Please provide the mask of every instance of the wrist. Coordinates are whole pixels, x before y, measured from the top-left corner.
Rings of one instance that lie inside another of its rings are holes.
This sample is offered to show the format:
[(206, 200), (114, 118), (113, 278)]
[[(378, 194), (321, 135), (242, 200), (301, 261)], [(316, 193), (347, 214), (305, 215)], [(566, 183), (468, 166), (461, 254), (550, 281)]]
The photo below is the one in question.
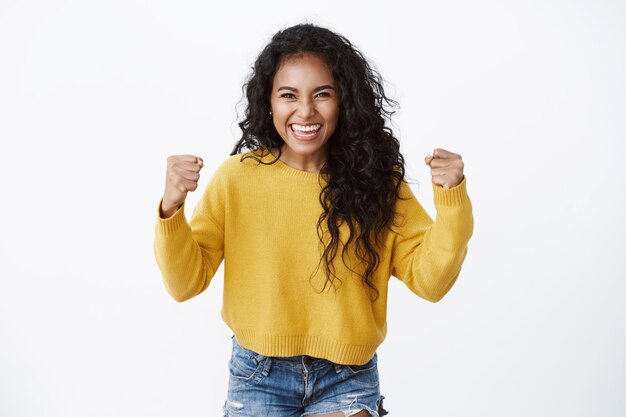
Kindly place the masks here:
[(170, 217), (176, 213), (179, 210), (182, 205), (182, 203), (178, 204), (173, 204), (163, 199), (160, 206), (160, 216), (165, 219)]

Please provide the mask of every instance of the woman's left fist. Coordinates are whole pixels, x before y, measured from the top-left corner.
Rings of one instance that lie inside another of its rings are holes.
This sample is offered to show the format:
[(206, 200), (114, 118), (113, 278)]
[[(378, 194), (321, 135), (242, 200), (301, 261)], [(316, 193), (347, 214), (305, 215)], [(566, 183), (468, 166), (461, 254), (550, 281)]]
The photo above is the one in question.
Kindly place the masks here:
[(432, 155), (426, 156), (425, 160), (426, 164), (430, 166), (432, 178), (434, 183), (441, 186), (445, 189), (452, 188), (458, 185), (463, 180), (464, 176), (463, 172), (464, 164), (460, 155), (448, 151), (440, 148), (435, 148)]

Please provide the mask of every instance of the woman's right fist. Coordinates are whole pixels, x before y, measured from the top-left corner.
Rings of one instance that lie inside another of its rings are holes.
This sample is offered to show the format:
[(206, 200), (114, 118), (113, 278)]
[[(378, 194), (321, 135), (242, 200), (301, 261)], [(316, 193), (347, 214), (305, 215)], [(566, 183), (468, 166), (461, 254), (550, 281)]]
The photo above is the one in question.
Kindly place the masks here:
[(165, 190), (161, 206), (161, 215), (164, 219), (170, 217), (184, 202), (189, 191), (195, 191), (198, 185), (198, 181), (200, 177), (199, 173), (203, 166), (203, 162), (202, 158), (191, 155), (172, 155), (167, 158), (167, 166)]

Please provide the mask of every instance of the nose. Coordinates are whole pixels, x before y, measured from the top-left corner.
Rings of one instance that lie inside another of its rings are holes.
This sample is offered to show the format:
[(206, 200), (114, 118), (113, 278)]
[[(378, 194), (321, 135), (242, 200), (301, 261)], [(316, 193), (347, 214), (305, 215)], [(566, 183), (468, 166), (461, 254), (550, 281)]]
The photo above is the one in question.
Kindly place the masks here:
[(301, 100), (298, 106), (298, 116), (305, 120), (311, 116), (314, 115), (316, 110), (313, 101), (308, 99), (305, 99)]

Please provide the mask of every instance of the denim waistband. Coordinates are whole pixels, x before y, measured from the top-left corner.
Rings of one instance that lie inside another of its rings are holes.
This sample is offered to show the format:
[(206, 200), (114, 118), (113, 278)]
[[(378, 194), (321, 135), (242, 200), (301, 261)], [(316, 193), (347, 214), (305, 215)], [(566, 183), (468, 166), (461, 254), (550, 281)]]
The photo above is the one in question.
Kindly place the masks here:
[(272, 366), (283, 366), (303, 368), (311, 371), (323, 368), (329, 366), (333, 366), (336, 372), (341, 373), (343, 365), (338, 364), (323, 358), (318, 358), (306, 355), (288, 356), (289, 357), (266, 356), (251, 350), (239, 344), (234, 335), (231, 338), (235, 347), (245, 352), (258, 364), (264, 361), (263, 373), (269, 372)]

